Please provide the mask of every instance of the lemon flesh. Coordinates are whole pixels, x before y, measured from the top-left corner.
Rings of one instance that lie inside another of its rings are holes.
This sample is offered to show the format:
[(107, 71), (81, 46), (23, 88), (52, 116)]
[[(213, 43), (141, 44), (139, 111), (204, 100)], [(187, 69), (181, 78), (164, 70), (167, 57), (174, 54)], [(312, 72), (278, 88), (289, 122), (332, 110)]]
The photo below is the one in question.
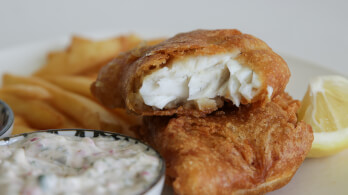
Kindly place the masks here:
[(314, 133), (314, 139), (311, 150), (308, 155), (308, 157), (321, 157), (334, 154), (344, 149), (348, 148), (348, 81), (346, 78), (339, 76), (322, 76), (311, 80), (306, 93), (302, 101), (302, 104), (299, 110), (298, 115), (299, 120), (303, 120), (312, 126)]

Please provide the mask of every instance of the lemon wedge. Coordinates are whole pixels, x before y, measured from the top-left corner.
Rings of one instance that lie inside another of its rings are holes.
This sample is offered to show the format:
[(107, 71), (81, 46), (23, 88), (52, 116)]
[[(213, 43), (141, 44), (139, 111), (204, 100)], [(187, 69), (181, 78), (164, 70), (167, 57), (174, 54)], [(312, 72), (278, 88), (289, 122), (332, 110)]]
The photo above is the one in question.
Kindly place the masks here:
[(314, 140), (312, 144), (312, 147), (307, 157), (322, 157), (334, 154), (344, 149), (348, 148), (348, 79), (340, 76), (322, 76), (311, 80), (306, 93), (302, 101), (301, 109), (299, 109), (298, 116), (299, 120), (303, 120), (312, 126), (314, 134)]

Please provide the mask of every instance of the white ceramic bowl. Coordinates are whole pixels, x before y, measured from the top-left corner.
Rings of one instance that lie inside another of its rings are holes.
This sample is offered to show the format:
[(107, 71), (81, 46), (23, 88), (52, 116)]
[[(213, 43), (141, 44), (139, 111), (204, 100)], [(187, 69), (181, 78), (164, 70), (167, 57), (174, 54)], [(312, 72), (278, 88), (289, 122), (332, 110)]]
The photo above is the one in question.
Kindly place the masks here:
[(0, 138), (5, 137), (7, 137), (11, 135), (13, 127), (14, 119), (14, 115), (10, 107), (4, 102), (0, 100)]
[(64, 136), (90, 137), (109, 136), (114, 137), (115, 141), (119, 140), (123, 140), (137, 144), (142, 144), (144, 148), (144, 152), (150, 151), (150, 152), (154, 151), (157, 156), (159, 160), (160, 158), (160, 163), (158, 169), (159, 169), (159, 173), (155, 180), (151, 184), (148, 188), (144, 190), (141, 194), (150, 195), (160, 195), (162, 191), (164, 185), (165, 175), (165, 163), (163, 159), (158, 152), (151, 147), (136, 139), (123, 135), (116, 133), (109, 132), (96, 130), (78, 129), (52, 129), (50, 130), (46, 130), (28, 133), (20, 134), (9, 137), (5, 137), (0, 140), (0, 146), (12, 144), (13, 143), (23, 139), (30, 134), (40, 133), (44, 132), (48, 133), (52, 133)]

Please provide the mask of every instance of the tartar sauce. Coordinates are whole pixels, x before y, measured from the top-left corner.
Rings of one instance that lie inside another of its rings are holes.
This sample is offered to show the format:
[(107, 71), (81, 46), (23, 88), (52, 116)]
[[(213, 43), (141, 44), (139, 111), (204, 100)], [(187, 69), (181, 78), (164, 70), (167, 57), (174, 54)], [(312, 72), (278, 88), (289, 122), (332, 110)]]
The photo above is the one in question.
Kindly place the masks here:
[(0, 194), (99, 194), (139, 194), (147, 188), (155, 181), (159, 174), (160, 161), (155, 152), (146, 150), (146, 147), (142, 144), (136, 144), (123, 139), (117, 140), (111, 137), (99, 137), (93, 138), (85, 137), (65, 136), (48, 133), (33, 133), (23, 139), (7, 145), (0, 146)]

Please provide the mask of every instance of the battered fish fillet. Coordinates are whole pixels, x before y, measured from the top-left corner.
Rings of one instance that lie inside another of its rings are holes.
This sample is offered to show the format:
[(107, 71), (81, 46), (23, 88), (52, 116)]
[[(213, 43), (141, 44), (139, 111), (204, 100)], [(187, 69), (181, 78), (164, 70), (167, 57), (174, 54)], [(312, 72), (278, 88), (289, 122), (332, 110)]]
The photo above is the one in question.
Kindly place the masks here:
[(262, 104), (269, 102), (275, 96), (283, 92), (290, 76), (289, 70), (286, 62), (261, 40), (250, 35), (244, 34), (237, 30), (197, 30), (191, 32), (179, 34), (155, 46), (144, 46), (120, 55), (109, 64), (102, 69), (97, 80), (91, 87), (93, 94), (105, 105), (109, 107), (125, 107), (134, 112), (143, 115), (174, 115), (172, 114), (202, 116), (212, 112), (223, 106), (225, 101), (236, 105), (253, 103), (258, 102)]
[(311, 127), (303, 122), (297, 122), (296, 112), (299, 107), (299, 101), (295, 101), (286, 94), (282, 94), (263, 107), (250, 105), (216, 112), (208, 116), (200, 118), (189, 116), (183, 116), (172, 118), (160, 116), (152, 117), (144, 117), (145, 127), (140, 133), (140, 137), (148, 142), (159, 151), (166, 161), (167, 169), (167, 177), (172, 184), (175, 192), (181, 194), (260, 194), (275, 190), (287, 184), (303, 161), (311, 146), (313, 135)]

